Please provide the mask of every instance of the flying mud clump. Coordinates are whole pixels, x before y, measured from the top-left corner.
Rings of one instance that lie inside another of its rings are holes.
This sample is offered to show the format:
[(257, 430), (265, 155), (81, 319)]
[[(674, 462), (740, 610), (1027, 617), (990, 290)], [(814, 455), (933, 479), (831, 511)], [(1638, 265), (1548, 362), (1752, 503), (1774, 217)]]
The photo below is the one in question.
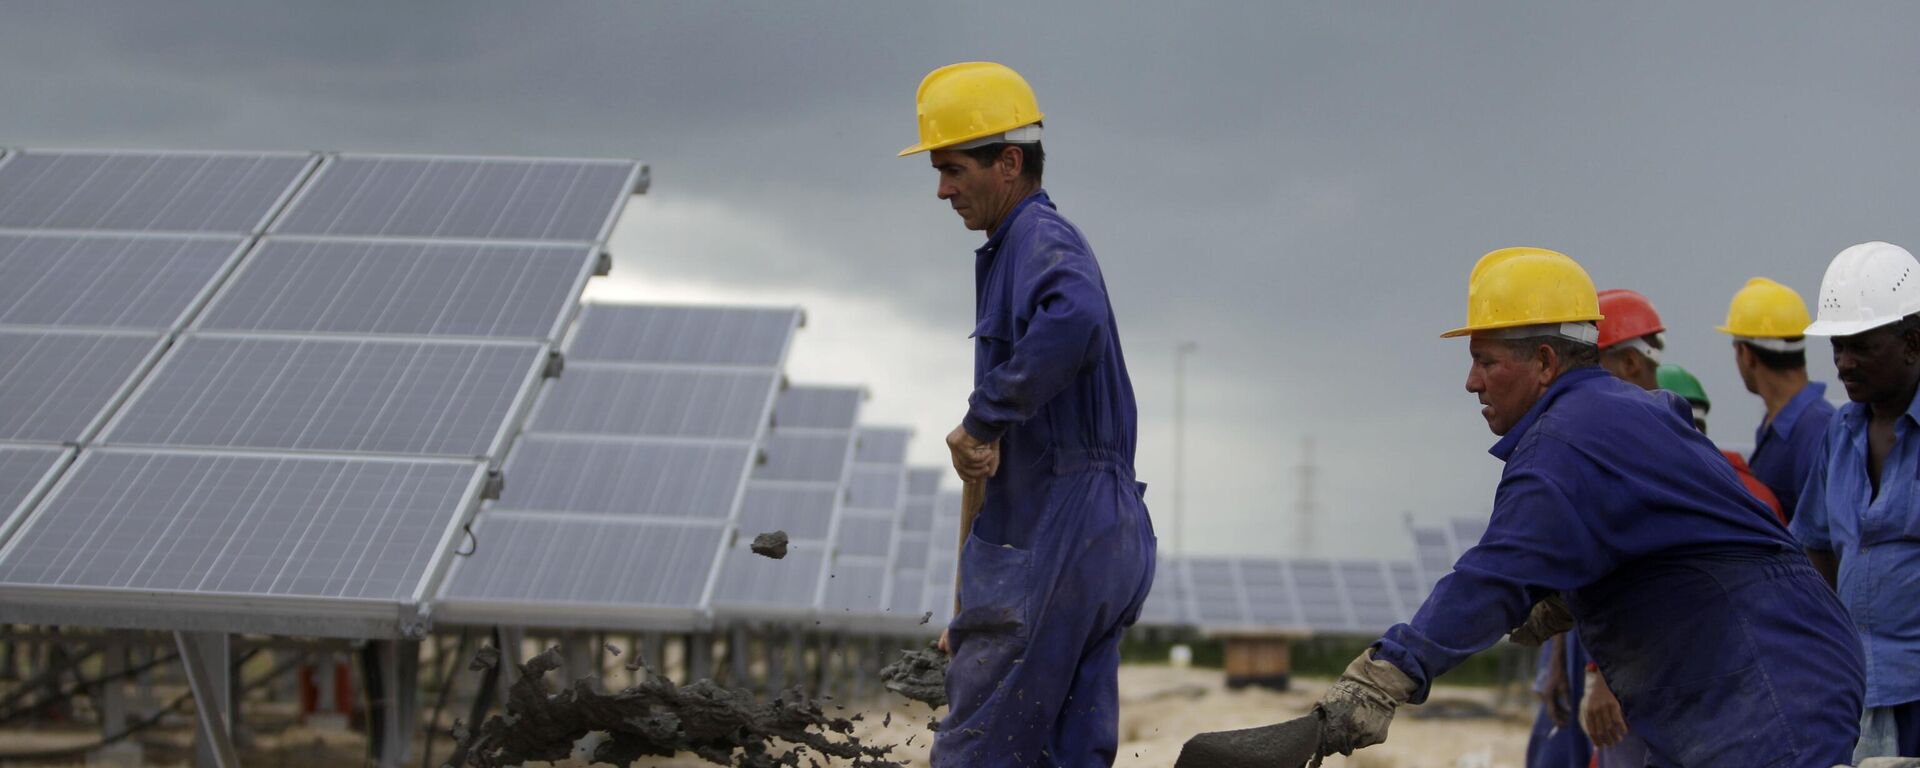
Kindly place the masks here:
[(607, 734), (594, 748), (591, 761), (624, 766), (644, 756), (664, 757), (687, 751), (713, 764), (753, 768), (790, 768), (826, 762), (871, 768), (903, 768), (902, 764), (884, 758), (893, 750), (891, 745), (866, 745), (853, 736), (851, 720), (826, 716), (820, 703), (796, 688), (769, 702), (758, 701), (751, 692), (701, 680), (680, 688), (664, 677), (650, 672), (642, 683), (615, 693), (599, 693), (584, 679), (555, 694), (542, 677), (563, 664), (557, 648), (551, 648), (525, 662), (510, 689), (505, 714), (492, 717), (470, 732), (455, 726), (459, 746), (450, 765), (489, 768), (568, 758), (576, 742), (593, 732)]
[(759, 534), (751, 544), (751, 551), (759, 555), (773, 559), (782, 559), (788, 554), (789, 537), (783, 530)]
[(900, 659), (882, 668), (880, 673), (885, 687), (910, 699), (923, 702), (936, 709), (948, 704), (945, 686), (945, 676), (949, 661), (949, 656), (935, 648), (903, 651)]

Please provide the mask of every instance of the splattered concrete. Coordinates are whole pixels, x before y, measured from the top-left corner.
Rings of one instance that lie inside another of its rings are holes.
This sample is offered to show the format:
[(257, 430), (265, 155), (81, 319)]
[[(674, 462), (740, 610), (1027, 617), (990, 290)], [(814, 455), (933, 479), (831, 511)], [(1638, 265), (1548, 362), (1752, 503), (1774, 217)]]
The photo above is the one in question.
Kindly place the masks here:
[(1322, 719), (1317, 711), (1309, 715), (1273, 725), (1239, 730), (1202, 733), (1187, 741), (1180, 753), (1174, 768), (1301, 768), (1310, 762), (1317, 767), (1320, 763), (1319, 745)]
[(886, 688), (913, 700), (923, 702), (936, 709), (947, 704), (945, 677), (950, 658), (936, 648), (904, 651), (900, 659), (882, 668), (880, 673)]
[(751, 544), (751, 550), (756, 554), (773, 559), (783, 559), (788, 553), (789, 538), (787, 533), (782, 530), (759, 534)]
[(473, 731), (455, 726), (460, 745), (451, 764), (491, 768), (518, 765), (531, 760), (567, 759), (575, 744), (592, 732), (606, 734), (593, 748), (591, 760), (624, 766), (641, 757), (664, 757), (687, 751), (713, 764), (755, 768), (791, 768), (827, 760), (835, 764), (873, 768), (902, 768), (902, 764), (886, 759), (893, 746), (864, 744), (853, 735), (854, 720), (825, 716), (821, 703), (795, 688), (770, 702), (760, 702), (748, 690), (727, 688), (706, 679), (681, 687), (653, 673), (644, 682), (617, 693), (602, 694), (584, 679), (555, 694), (544, 683), (544, 675), (564, 664), (558, 648), (551, 648), (525, 662), (510, 690), (505, 714), (493, 716)]

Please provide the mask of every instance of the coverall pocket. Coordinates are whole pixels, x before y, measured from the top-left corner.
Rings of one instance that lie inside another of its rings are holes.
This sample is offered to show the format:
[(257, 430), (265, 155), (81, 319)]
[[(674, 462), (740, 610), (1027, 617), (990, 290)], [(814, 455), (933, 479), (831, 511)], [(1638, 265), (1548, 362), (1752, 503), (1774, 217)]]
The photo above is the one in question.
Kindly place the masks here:
[(1687, 768), (1769, 768), (1795, 765), (1796, 747), (1785, 736), (1792, 731), (1783, 718), (1776, 692), (1758, 664), (1724, 675), (1673, 686), (1651, 688), (1625, 701), (1630, 726), (1668, 759)]
[(985, 541), (977, 536), (969, 536), (962, 551), (960, 562), (960, 583), (961, 609), (950, 626), (953, 630), (961, 632), (990, 633), (1026, 638), (1028, 632), (1029, 585), (1033, 559), (1031, 551)]

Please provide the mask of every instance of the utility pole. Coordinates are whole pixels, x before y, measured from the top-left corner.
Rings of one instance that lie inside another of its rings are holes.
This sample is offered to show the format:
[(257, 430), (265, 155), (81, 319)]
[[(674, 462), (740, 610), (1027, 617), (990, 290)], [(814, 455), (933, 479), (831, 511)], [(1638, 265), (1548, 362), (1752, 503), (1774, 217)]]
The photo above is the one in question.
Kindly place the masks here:
[(1175, 350), (1175, 406), (1174, 477), (1173, 543), (1176, 556), (1185, 558), (1183, 531), (1185, 506), (1185, 372), (1187, 358), (1197, 350), (1197, 342), (1183, 341), (1177, 344)]

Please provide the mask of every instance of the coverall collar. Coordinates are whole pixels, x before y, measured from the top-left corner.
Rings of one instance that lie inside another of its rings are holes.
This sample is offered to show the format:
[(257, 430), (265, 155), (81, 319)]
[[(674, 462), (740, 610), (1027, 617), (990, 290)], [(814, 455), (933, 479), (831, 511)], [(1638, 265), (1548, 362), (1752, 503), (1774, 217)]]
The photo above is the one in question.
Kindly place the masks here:
[[(1789, 402), (1767, 425), (1767, 429), (1780, 438), (1790, 438), (1791, 432), (1799, 418), (1813, 402), (1824, 399), (1826, 384), (1819, 382), (1810, 382), (1791, 398)], [(1913, 412), (1910, 406), (1909, 413)]]
[[(1838, 412), (1850, 431), (1858, 435), (1864, 435), (1867, 423), (1872, 413), (1872, 407), (1868, 404), (1850, 401)], [(1920, 425), (1920, 394), (1917, 394), (1909, 404), (1903, 415), (1903, 420), (1912, 424)]]
[(976, 250), (976, 255), (984, 257), (996, 251), (1003, 241), (1012, 224), (1030, 204), (1039, 203), (1053, 207), (1047, 192), (1042, 188), (1025, 198), (1013, 208), (998, 225), (985, 244)]
[(1519, 443), (1542, 413), (1559, 397), (1575, 386), (1585, 381), (1612, 375), (1598, 366), (1588, 366), (1568, 371), (1559, 375), (1535, 404), (1488, 452), (1497, 458), (1505, 462), (1517, 448)]

